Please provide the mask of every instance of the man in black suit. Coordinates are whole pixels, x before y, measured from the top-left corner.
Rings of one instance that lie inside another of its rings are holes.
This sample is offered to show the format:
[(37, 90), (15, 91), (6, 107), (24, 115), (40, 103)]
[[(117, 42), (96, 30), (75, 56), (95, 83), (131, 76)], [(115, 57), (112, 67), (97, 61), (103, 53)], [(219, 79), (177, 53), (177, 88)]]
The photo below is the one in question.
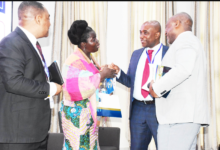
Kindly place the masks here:
[(52, 82), (49, 82), (49, 72), (40, 46), (37, 40), (38, 38), (47, 37), (50, 24), (48, 11), (44, 8), (42, 4), (38, 2), (26, 2), (21, 3), (18, 9), (19, 25), (17, 28), (0, 42), (0, 150), (46, 150), (48, 132), (50, 127), (51, 115), (49, 96), (57, 95), (62, 91), (62, 86)]

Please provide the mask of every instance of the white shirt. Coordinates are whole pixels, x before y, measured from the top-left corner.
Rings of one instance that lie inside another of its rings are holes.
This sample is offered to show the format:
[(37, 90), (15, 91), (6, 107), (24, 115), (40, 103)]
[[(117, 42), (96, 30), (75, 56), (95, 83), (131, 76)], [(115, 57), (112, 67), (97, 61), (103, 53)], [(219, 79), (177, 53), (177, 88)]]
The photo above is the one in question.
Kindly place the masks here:
[[(25, 34), (32, 44), (38, 54), (40, 59), (41, 59), (43, 65), (44, 67), (44, 63), (38, 50), (36, 46), (37, 40), (35, 36), (28, 31), (22, 27), (18, 25), (18, 26)], [(55, 84), (56, 83), (51, 82), (47, 82), (50, 84), (50, 95), (53, 96), (54, 96), (57, 90), (57, 88)], [(45, 99), (47, 99), (46, 97)]]
[[(152, 101), (153, 99), (151, 95), (149, 94), (145, 99), (142, 95), (141, 92), (143, 73), (145, 65), (145, 64), (147, 57), (146, 51), (149, 50), (154, 50), (152, 54), (151, 62), (154, 58), (154, 65), (161, 65), (162, 56), (163, 44), (162, 47), (160, 42), (159, 44), (152, 48), (146, 47), (148, 48), (145, 48), (139, 60), (137, 67), (134, 85), (134, 88), (133, 97), (138, 100), (143, 101)], [(119, 78), (121, 74), (121, 70), (120, 70), (117, 75), (116, 77)], [(159, 51), (157, 54), (158, 49)], [(159, 47), (161, 46), (161, 48)], [(159, 49), (160, 48), (160, 51)]]

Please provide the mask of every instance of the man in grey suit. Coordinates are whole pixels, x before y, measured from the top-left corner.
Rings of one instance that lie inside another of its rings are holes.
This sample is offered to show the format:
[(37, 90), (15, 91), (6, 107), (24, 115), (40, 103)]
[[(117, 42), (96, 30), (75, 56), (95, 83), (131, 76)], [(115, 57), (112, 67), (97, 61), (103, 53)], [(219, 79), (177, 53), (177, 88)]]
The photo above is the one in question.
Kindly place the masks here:
[[(196, 148), (197, 135), (201, 126), (209, 126), (209, 112), (207, 98), (207, 64), (204, 50), (201, 43), (197, 37), (192, 34), (192, 26), (193, 22), (190, 16), (186, 13), (179, 13), (169, 19), (166, 25), (166, 34), (168, 41), (171, 45), (162, 62), (162, 66), (170, 67), (171, 69), (165, 75), (155, 82), (151, 80), (150, 89), (150, 94), (154, 97), (156, 97), (156, 113), (159, 124), (158, 131), (158, 150), (195, 150)], [(165, 98), (161, 96), (165, 94), (170, 91), (169, 95)]]
[(47, 150), (47, 137), (50, 126), (51, 111), (50, 106), (50, 102), (48, 96), (58, 95), (62, 90), (62, 86), (49, 81), (49, 77), (50, 75), (40, 46), (37, 40), (38, 38), (47, 37), (50, 24), (48, 11), (44, 8), (42, 4), (38, 2), (30, 2), (26, 1), (21, 3), (18, 9), (19, 26), (11, 33), (3, 39), (0, 44), (0, 150)]

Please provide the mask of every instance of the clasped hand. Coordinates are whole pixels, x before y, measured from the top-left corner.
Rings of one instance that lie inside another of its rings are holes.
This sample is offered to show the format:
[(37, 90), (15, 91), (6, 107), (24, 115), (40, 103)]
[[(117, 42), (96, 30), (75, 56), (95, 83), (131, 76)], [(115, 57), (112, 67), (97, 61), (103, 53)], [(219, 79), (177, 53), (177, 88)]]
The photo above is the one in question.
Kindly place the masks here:
[(102, 81), (106, 78), (114, 78), (119, 71), (120, 70), (118, 66), (112, 63), (113, 64), (107, 65), (105, 65), (101, 66), (100, 73), (101, 77), (101, 81)]

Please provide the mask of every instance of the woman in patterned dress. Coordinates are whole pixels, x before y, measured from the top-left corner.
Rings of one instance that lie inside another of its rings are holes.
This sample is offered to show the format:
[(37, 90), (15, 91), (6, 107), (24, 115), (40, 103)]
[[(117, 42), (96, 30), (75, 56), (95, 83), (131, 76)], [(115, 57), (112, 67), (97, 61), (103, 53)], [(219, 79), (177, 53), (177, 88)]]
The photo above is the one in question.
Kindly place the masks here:
[(99, 84), (106, 78), (114, 78), (115, 70), (110, 69), (112, 74), (108, 75), (109, 68), (106, 65), (101, 72), (99, 71), (100, 67), (94, 59), (91, 54), (98, 51), (99, 46), (99, 42), (96, 38), (96, 33), (92, 28), (88, 26), (87, 22), (83, 20), (75, 20), (71, 26), (68, 32), (68, 36), (72, 44), (78, 45), (78, 49), (75, 50), (66, 60), (63, 67), (63, 75), (65, 82), (63, 86), (63, 100), (61, 103), (61, 112), (62, 126), (64, 134), (64, 141), (63, 150), (99, 150), (98, 137), (97, 112), (96, 106), (97, 100), (97, 95)]

